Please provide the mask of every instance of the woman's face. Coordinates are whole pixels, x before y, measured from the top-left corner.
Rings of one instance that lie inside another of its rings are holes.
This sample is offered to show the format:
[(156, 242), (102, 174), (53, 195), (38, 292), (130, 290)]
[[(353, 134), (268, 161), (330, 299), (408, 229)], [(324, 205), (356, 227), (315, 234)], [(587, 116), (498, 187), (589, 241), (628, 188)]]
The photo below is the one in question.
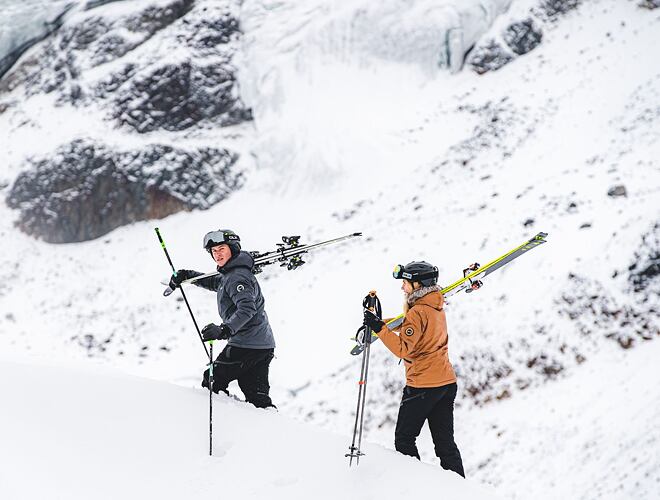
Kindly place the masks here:
[(403, 279), (401, 288), (405, 294), (410, 294), (414, 290), (413, 285), (409, 280)]

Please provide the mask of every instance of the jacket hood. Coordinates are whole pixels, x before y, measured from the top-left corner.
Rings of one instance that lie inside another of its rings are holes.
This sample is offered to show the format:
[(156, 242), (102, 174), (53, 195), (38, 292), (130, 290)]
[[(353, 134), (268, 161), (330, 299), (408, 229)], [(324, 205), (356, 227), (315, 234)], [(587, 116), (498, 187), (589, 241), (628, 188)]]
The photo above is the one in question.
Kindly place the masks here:
[(440, 292), (441, 288), (437, 284), (432, 286), (419, 288), (408, 295), (407, 300), (409, 306), (411, 307), (417, 303), (430, 306), (438, 310), (442, 310), (444, 303), (444, 297)]
[(229, 260), (222, 268), (218, 268), (218, 272), (224, 273), (233, 269), (238, 268), (246, 268), (252, 271), (254, 264), (254, 259), (250, 253), (243, 251), (242, 250), (239, 254)]

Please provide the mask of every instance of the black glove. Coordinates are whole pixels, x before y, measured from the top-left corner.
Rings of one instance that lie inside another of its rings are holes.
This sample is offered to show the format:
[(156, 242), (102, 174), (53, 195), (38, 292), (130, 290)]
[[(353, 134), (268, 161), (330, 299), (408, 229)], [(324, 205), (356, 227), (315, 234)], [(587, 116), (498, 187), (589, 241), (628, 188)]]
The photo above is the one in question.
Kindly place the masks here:
[(204, 341), (217, 340), (224, 340), (228, 339), (231, 335), (231, 331), (230, 327), (224, 324), (218, 326), (212, 323), (205, 326), (201, 331), (202, 337)]
[(169, 287), (173, 290), (180, 286), (182, 282), (188, 279), (201, 275), (199, 272), (190, 270), (181, 269), (176, 271), (176, 274), (173, 274), (171, 278), (169, 283)]
[(363, 325), (369, 327), (373, 332), (377, 333), (383, 328), (384, 322), (379, 319), (376, 315), (366, 309), (364, 312), (364, 318)]

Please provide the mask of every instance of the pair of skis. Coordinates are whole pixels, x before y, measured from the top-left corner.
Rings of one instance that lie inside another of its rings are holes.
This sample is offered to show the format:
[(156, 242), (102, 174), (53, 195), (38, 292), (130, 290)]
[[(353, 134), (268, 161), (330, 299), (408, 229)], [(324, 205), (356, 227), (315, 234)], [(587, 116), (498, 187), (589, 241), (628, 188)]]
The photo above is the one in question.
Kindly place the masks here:
[[(441, 290), (441, 292), (446, 298), (463, 291), (470, 293), (478, 289), (482, 286), (482, 280), (490, 274), (508, 264), (520, 256), (546, 242), (547, 233), (541, 232), (524, 243), (485, 265), (481, 266), (477, 263), (471, 265), (463, 271), (464, 277), (458, 280)], [(366, 343), (363, 339), (356, 337), (357, 344), (351, 351), (352, 356), (361, 354), (365, 347)], [(391, 330), (397, 328), (403, 323), (404, 315), (402, 314), (389, 321), (386, 325)], [(374, 333), (371, 338), (371, 343), (376, 342), (378, 338)]]
[[(250, 252), (254, 260), (253, 274), (258, 274), (262, 272), (264, 267), (270, 265), (278, 263), (281, 267), (285, 267), (289, 270), (294, 270), (305, 264), (302, 256), (312, 250), (357, 237), (362, 236), (361, 232), (351, 233), (351, 234), (336, 238), (312, 244), (300, 244), (300, 236), (282, 236), (283, 243), (278, 243), (276, 249), (272, 251), (262, 253), (258, 252)], [(220, 271), (215, 271), (182, 281), (182, 284), (193, 284), (198, 281), (207, 278), (219, 275)], [(168, 296), (174, 291), (168, 286), (163, 293), (164, 296)]]

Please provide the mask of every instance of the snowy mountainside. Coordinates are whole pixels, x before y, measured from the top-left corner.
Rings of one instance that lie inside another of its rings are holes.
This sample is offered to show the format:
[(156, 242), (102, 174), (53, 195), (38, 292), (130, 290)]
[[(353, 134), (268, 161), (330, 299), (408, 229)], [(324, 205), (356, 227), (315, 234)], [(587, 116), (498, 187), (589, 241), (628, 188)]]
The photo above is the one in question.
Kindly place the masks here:
[[(660, 110), (658, 106), (660, 67), (652, 49), (658, 44), (659, 11), (640, 9), (635, 1), (594, 0), (579, 2), (552, 21), (533, 20), (543, 34), (541, 43), (494, 71), (476, 74), (469, 61), (458, 75), (403, 57), (381, 58), (349, 26), (361, 4), (245, 1), (237, 14), (243, 31), (232, 59), (237, 68), (235, 89), (255, 120), (244, 125), (142, 133), (107, 119), (115, 108), (104, 98), (78, 109), (50, 94), (26, 97), (23, 83), (11, 90), (12, 108), (0, 113), (0, 129), (10, 139), (1, 176), (5, 200), (28, 156), (45, 157), (62, 144), (58, 126), (67, 141), (92, 134), (113, 145), (122, 156), (156, 140), (177, 148), (226, 147), (241, 152), (238, 165), (247, 170), (242, 188), (208, 210), (174, 214), (161, 221), (137, 222), (85, 243), (50, 245), (16, 230), (17, 211), (0, 204), (0, 235), (9, 243), (0, 257), (0, 350), (11, 357), (92, 358), (144, 376), (197, 386), (205, 360), (185, 307), (175, 296), (163, 299), (158, 281), (170, 272), (152, 229), (159, 224), (177, 267), (211, 270), (211, 262), (200, 248), (202, 235), (209, 229), (232, 226), (243, 238), (244, 248), (267, 250), (284, 234), (301, 234), (307, 243), (360, 230), (364, 239), (317, 252), (295, 273), (271, 268), (260, 277), (279, 348), (271, 371), (274, 399), (284, 412), (349, 436), (360, 360), (349, 358), (350, 338), (361, 321), (360, 301), (369, 289), (377, 289), (387, 316), (400, 313), (401, 294), (390, 273), (393, 265), (424, 257), (440, 267), (441, 283), (453, 282), (468, 263), (489, 261), (540, 231), (550, 232), (547, 243), (491, 277), (479, 293), (452, 298), (447, 308), (451, 357), (459, 374), (457, 432), (468, 475), (497, 485), (499, 493), (514, 496), (512, 484), (532, 484), (539, 498), (557, 498), (565, 484), (578, 484), (583, 498), (654, 498), (656, 444), (648, 402), (657, 397), (657, 385), (632, 376), (636, 363), (652, 364), (658, 336), (658, 251)], [(640, 408), (639, 431), (629, 442), (617, 435), (599, 440), (592, 432), (609, 387), (584, 384), (581, 403), (562, 397), (590, 371), (620, 366), (630, 408)], [(366, 439), (390, 446), (404, 373), (381, 344), (373, 348)], [(619, 460), (614, 451), (621, 448), (649, 474), (630, 486), (614, 473), (599, 490), (592, 479)], [(514, 1), (475, 46), (502, 39), (502, 30), (528, 16), (536, 1)], [(576, 436), (594, 436), (554, 459), (544, 454), (570, 417)], [(199, 323), (218, 321), (213, 296), (192, 288), (188, 294)], [(163, 29), (153, 38), (169, 48), (176, 44)], [(511, 432), (522, 423), (518, 412), (534, 423), (522, 433)], [(550, 405), (543, 417), (529, 410)], [(167, 60), (163, 52), (145, 57)], [(94, 71), (81, 80), (97, 81)]]
[[(3, 445), (0, 451), (0, 494), (1, 498), (21, 499), (45, 497), (74, 499), (159, 498), (167, 499), (198, 498), (379, 498), (409, 494), (413, 485), (418, 495), (441, 491), (457, 499), (479, 499), (498, 498), (492, 492), (453, 473), (427, 465), (421, 467), (414, 460), (378, 446), (367, 446), (373, 461), (350, 469), (343, 455), (343, 442), (341, 437), (289, 419), (272, 411), (259, 410), (224, 396), (214, 397), (214, 456), (208, 457), (208, 393), (124, 375), (107, 369), (19, 364), (3, 361), (0, 365), (0, 387), (4, 404), (16, 410), (0, 413), (0, 435)], [(44, 388), (38, 398), (24, 399), (36, 385)], [(36, 471), (40, 480), (33, 480)], [(401, 481), (402, 474), (410, 481)]]

